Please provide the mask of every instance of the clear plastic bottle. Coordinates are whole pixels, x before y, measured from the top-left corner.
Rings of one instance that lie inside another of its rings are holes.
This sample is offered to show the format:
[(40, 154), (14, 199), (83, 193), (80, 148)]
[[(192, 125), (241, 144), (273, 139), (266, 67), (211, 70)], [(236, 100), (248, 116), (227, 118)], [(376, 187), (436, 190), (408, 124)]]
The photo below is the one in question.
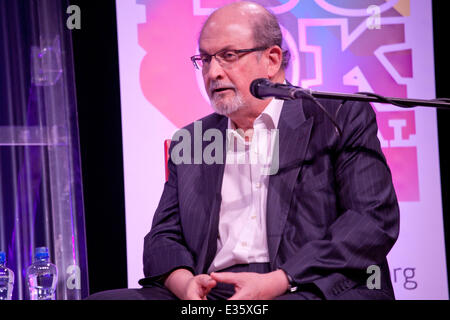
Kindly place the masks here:
[(48, 247), (38, 247), (35, 251), (35, 260), (27, 269), (27, 276), (30, 300), (55, 300), (55, 295), (57, 280), (57, 267), (49, 261)]
[(14, 274), (12, 270), (6, 267), (6, 256), (4, 252), (0, 252), (0, 300), (11, 300), (12, 296), (13, 289), (14, 283)]

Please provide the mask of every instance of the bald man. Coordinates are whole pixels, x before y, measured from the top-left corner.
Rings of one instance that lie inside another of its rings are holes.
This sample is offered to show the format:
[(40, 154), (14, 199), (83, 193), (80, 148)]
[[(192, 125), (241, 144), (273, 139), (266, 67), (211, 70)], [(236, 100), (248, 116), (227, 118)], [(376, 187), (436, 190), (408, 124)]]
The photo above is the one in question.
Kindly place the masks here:
[[(170, 147), (169, 176), (144, 245), (144, 278), (140, 282), (142, 289), (116, 290), (96, 294), (91, 299), (341, 299), (394, 299), (386, 256), (397, 239), (399, 223), (398, 206), (390, 173), (378, 141), (375, 117), (370, 105), (362, 103), (346, 103), (338, 110), (338, 104), (332, 101), (320, 100), (328, 112), (335, 115), (343, 134), (337, 134), (334, 126), (311, 100), (306, 99), (284, 102), (276, 99), (260, 100), (251, 95), (249, 88), (253, 79), (266, 78), (273, 82), (284, 83), (288, 54), (282, 50), (282, 35), (276, 18), (261, 5), (244, 1), (225, 6), (212, 13), (202, 28), (199, 40), (199, 54), (191, 57), (194, 66), (202, 71), (205, 87), (215, 112), (199, 121), (200, 128), (194, 123), (184, 128), (193, 138), (198, 128), (203, 135), (213, 128), (227, 139), (221, 161), (212, 162), (177, 161), (175, 151), (180, 142), (175, 136)], [(265, 155), (265, 163), (229, 161), (235, 157), (249, 159), (252, 153)], [(378, 270), (376, 281), (370, 284), (368, 267)], [(276, 171), (263, 171), (277, 162)], [(208, 143), (201, 140), (202, 150), (206, 150)], [(262, 133), (266, 133), (266, 139), (258, 139)]]

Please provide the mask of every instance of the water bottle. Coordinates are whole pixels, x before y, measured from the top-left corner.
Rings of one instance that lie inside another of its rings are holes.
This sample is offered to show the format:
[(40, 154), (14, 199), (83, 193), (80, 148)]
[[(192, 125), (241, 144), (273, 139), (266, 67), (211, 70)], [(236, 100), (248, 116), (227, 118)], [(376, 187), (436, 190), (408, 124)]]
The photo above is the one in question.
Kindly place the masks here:
[(27, 276), (30, 300), (55, 300), (55, 295), (57, 280), (57, 267), (49, 261), (48, 247), (38, 247), (35, 251), (35, 260), (27, 269)]
[(6, 256), (4, 252), (0, 252), (0, 300), (11, 300), (14, 282), (14, 272), (5, 266), (6, 262)]

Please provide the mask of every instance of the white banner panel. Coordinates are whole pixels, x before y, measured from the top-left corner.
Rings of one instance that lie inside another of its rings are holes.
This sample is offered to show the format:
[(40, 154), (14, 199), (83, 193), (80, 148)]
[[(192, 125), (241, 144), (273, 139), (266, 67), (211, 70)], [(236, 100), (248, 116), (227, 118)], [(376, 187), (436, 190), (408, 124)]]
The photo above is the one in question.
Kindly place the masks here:
[[(175, 130), (212, 112), (204, 91), (201, 75), (193, 67), (189, 59), (197, 50), (197, 39), (202, 23), (214, 8), (234, 1), (226, 0), (116, 0), (118, 33), (122, 114), (125, 185), (128, 274), (129, 287), (138, 287), (137, 281), (143, 276), (142, 254), (144, 237), (150, 229), (153, 216), (161, 195), (165, 176), (163, 141), (171, 137)], [(292, 61), (287, 73), (288, 81), (314, 90), (347, 92), (370, 91), (390, 97), (433, 98), (435, 94), (431, 0), (362, 0), (358, 1), (292, 0), (262, 0), (255, 1), (268, 7), (279, 17), (285, 39), (285, 46), (291, 51)], [(400, 205), (401, 217), (400, 237), (388, 257), (393, 285), (397, 299), (448, 299), (448, 295), (440, 180), (436, 112), (432, 109), (418, 108), (411, 110), (384, 105), (374, 104), (379, 128), (378, 136), (392, 172), (394, 184)]]

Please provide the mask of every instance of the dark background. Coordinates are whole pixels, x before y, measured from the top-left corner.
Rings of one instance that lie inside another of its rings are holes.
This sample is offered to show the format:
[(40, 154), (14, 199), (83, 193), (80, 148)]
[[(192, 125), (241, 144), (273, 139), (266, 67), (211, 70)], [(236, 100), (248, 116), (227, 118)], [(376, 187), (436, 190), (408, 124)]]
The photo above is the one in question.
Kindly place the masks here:
[[(436, 97), (443, 97), (450, 98), (450, 88), (447, 79), (450, 74), (450, 66), (446, 44), (448, 43), (448, 18), (449, 8), (448, 1), (433, 0), (433, 28), (434, 42), (435, 64), (436, 90)], [(437, 110), (438, 124), (439, 146), (442, 196), (444, 221), (445, 242), (446, 246), (447, 268), (447, 277), (449, 284), (449, 292), (450, 290), (450, 221), (450, 153), (448, 140), (450, 137), (450, 110)]]
[(84, 196), (88, 261), (89, 285), (91, 294), (103, 290), (127, 287), (127, 272), (123, 167), (119, 72), (116, 23), (115, 1), (97, 1), (80, 0), (69, 2), (81, 7), (81, 30), (72, 30), (79, 124), (80, 142)]
[[(103, 290), (127, 287), (125, 215), (123, 176), (120, 93), (115, 1), (100, 1), (72, 0), (71, 4), (79, 5), (81, 9), (81, 30), (72, 31), (73, 39), (76, 78), (83, 177), (90, 290), (91, 294)], [(433, 1), (433, 12), (436, 88), (436, 97), (450, 97), (450, 90), (446, 79), (450, 74), (450, 69), (445, 46), (447, 34), (447, 16), (446, 1)], [(447, 140), (450, 135), (450, 111), (438, 110), (438, 121), (440, 162), (447, 261), (450, 254), (449, 197), (450, 165), (450, 156)]]

